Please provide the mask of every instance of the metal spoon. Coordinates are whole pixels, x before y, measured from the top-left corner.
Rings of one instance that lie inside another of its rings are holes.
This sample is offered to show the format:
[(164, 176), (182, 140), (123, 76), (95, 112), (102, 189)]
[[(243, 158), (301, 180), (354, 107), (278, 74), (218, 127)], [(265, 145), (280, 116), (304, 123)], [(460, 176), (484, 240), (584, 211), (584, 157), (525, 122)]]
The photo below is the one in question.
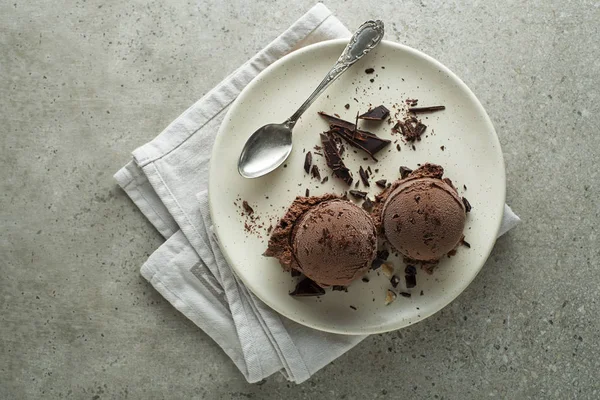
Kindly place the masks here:
[(292, 116), (284, 122), (279, 124), (269, 124), (260, 128), (250, 136), (245, 145), (238, 161), (238, 170), (241, 176), (248, 178), (254, 178), (262, 176), (274, 170), (286, 160), (292, 149), (292, 131), (297, 121), (306, 110), (323, 91), (352, 65), (380, 43), (384, 34), (384, 25), (381, 20), (365, 22), (354, 34), (348, 44), (335, 64), (317, 88)]

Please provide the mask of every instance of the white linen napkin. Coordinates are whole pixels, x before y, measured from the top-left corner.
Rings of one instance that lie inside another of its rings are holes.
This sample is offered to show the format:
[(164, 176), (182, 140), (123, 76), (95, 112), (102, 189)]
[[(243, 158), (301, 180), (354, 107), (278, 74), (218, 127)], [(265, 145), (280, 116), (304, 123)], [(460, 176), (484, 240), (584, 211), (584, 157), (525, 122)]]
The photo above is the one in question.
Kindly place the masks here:
[[(167, 241), (142, 266), (141, 273), (170, 303), (202, 329), (227, 353), (249, 382), (257, 382), (280, 370), (289, 380), (300, 383), (360, 342), (365, 337), (331, 334), (311, 329), (280, 316), (255, 297), (237, 279), (223, 257), (211, 229), (212, 225), (208, 209), (208, 168), (214, 138), (230, 104), (250, 81), (267, 66), (291, 51), (316, 42), (337, 38), (350, 37), (350, 33), (326, 7), (319, 3), (297, 21), (292, 26), (255, 56), (235, 71), (173, 122), (157, 138), (133, 151), (133, 160), (114, 175), (118, 183)], [(507, 205), (500, 234), (505, 233), (520, 221)]]

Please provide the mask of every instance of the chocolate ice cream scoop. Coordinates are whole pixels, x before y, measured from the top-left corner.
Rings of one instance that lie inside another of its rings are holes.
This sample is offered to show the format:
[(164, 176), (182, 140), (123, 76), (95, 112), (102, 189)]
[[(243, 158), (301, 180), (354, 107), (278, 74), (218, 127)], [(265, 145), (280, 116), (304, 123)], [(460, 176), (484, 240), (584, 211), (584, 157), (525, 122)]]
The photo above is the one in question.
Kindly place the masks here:
[(377, 242), (376, 229), (373, 221), (365, 211), (352, 203), (332, 194), (319, 197), (297, 197), (273, 232), (265, 255), (278, 258), (284, 269), (296, 269), (323, 287), (335, 285), (347, 285), (368, 271), (376, 254)]
[(413, 172), (406, 178), (396, 182), (381, 200), (380, 219), (381, 227), (386, 238), (392, 246), (405, 256), (411, 259), (421, 261), (436, 261), (456, 247), (462, 239), (466, 218), (465, 206), (449, 179), (441, 179), (443, 172), (441, 167), (431, 164), (427, 164)]

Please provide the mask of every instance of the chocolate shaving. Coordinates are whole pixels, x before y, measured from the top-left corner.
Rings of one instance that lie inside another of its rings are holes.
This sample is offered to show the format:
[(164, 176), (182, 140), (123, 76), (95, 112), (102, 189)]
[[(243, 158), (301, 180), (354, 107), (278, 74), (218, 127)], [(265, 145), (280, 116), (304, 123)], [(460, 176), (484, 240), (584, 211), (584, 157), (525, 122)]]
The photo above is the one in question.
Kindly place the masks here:
[(469, 243), (463, 238), (461, 242), (461, 244), (468, 248), (472, 248), (471, 247), (470, 243)]
[(365, 68), (365, 73), (368, 74), (372, 74), (374, 72), (374, 68), (367, 68), (366, 70)]
[(325, 295), (325, 290), (309, 278), (305, 278), (297, 284), (294, 290), (289, 294), (292, 296), (300, 296), (304, 297)]
[(386, 186), (387, 181), (386, 179), (383, 179), (379, 180), (375, 182), (377, 186), (382, 187), (380, 188), (385, 188)]
[(401, 147), (400, 144), (396, 144), (396, 147), (397, 151), (401, 151)]
[(357, 188), (358, 188), (359, 184), (360, 184), (360, 180), (357, 180), (354, 187)]
[(411, 297), (411, 293), (404, 292), (400, 292), (399, 294), (404, 297), (409, 298)]
[(312, 177), (313, 177), (320, 181), (321, 179), (321, 177), (319, 169), (317, 165), (313, 165), (311, 171)]
[(374, 205), (373, 201), (368, 198), (370, 197), (366, 197), (362, 205), (363, 209), (368, 210), (366, 211), (371, 211)]
[(370, 177), (373, 173), (370, 166), (368, 166), (366, 170), (368, 172), (369, 176)]
[(362, 281), (366, 283), (368, 283), (370, 281), (368, 277), (367, 278), (366, 276), (362, 278)]
[(360, 166), (359, 171), (359, 175), (364, 185), (368, 187), (370, 186), (367, 173), (365, 171), (362, 166)]
[(310, 195), (310, 193), (308, 187), (305, 191), (305, 197), (309, 197)]
[(354, 310), (358, 310), (357, 309), (355, 306), (351, 305), (349, 307)]
[(327, 165), (333, 170), (335, 176), (342, 180), (349, 185), (352, 183), (353, 179), (349, 170), (344, 164), (340, 157), (339, 152), (332, 138), (333, 135), (329, 134), (321, 134), (321, 139), (323, 146)]
[(326, 176), (322, 179), (321, 184), (322, 184), (326, 183), (328, 180), (329, 179), (328, 176)]
[(445, 106), (430, 106), (428, 107), (410, 107), (407, 111), (414, 113), (420, 113), (433, 112), (438, 111), (445, 110)]
[(399, 169), (400, 174), (402, 179), (405, 179), (409, 174), (413, 172), (413, 170), (407, 167), (403, 166), (402, 165)]
[(362, 198), (362, 199), (366, 198), (367, 194), (367, 192), (356, 190), (349, 190), (349, 192), (353, 197), (358, 198)]
[(381, 105), (380, 105), (357, 117), (360, 119), (375, 121), (382, 121), (389, 116), (390, 112), (385, 106)]
[(248, 215), (252, 215), (254, 212), (253, 208), (250, 206), (246, 200), (244, 200), (242, 204), (244, 210)]
[(462, 201), (465, 207), (465, 210), (468, 214), (471, 211), (472, 207), (468, 200), (464, 197), (462, 197)]
[(410, 289), (410, 288), (414, 288), (416, 285), (416, 275), (410, 274), (412, 275), (405, 275), (406, 287)]
[(416, 140), (420, 140), (421, 136), (426, 130), (427, 126), (425, 125), (415, 117), (411, 117), (413, 118), (408, 118), (403, 121), (398, 121), (392, 130), (396, 132), (400, 131), (407, 141), (412, 142)]
[(312, 154), (309, 150), (306, 154), (304, 164), (304, 169), (306, 173), (309, 173), (312, 162)]

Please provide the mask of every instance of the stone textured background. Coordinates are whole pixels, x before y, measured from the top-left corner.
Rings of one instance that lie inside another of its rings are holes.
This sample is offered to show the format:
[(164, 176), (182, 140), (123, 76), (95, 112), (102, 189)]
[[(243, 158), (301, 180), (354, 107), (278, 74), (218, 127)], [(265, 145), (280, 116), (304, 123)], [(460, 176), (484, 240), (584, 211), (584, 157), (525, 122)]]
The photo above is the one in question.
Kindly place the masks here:
[(508, 202), (525, 222), (500, 240), (480, 275), (456, 301), (432, 318), (400, 331), (371, 337), (300, 386), (274, 375), (259, 385), (249, 385), (217, 345), (163, 300), (138, 273), (139, 266), (163, 240), (115, 183), (111, 175), (129, 159), (131, 150), (146, 142), (229, 73), (274, 38), (313, 5), (313, 0), (172, 2), (143, 0), (120, 2), (89, 0), (35, 1), (7, 0), (0, 5), (0, 399), (47, 399), (197, 398), (241, 399), (322, 398), (351, 399), (378, 398), (453, 399), (490, 398), (600, 398), (600, 239), (598, 232), (600, 205), (600, 115), (600, 2), (587, 0), (477, 1), (468, 2), (435, 0), (326, 1), (326, 5), (351, 29), (373, 16), (385, 19), (389, 38), (421, 50), (443, 62), (463, 79), (481, 99), (497, 129), (507, 162)]

